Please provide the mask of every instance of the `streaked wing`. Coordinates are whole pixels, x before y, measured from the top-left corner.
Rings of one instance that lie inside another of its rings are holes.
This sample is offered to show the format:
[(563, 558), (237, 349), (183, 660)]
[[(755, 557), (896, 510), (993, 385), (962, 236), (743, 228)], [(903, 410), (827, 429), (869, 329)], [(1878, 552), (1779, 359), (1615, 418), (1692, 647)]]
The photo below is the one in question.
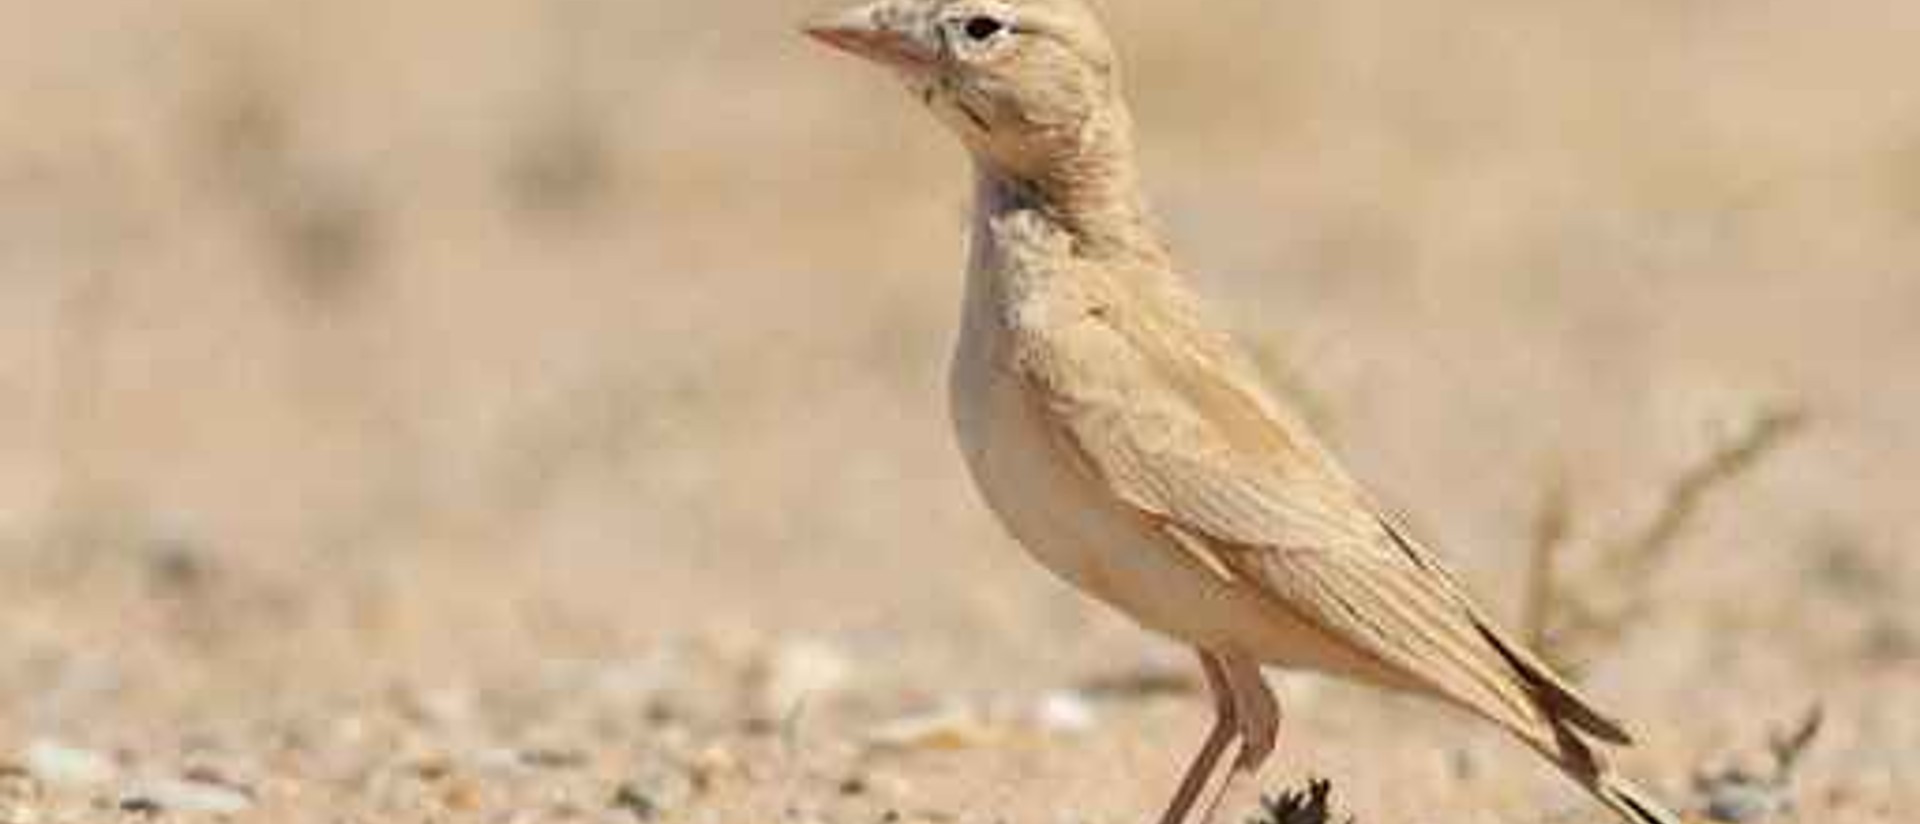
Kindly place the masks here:
[[(1079, 295), (1035, 314), (1045, 322), (1015, 323), (1015, 367), (1048, 407), (1060, 436), (1082, 459), (1082, 468), (1188, 548), (1207, 551), (1279, 605), (1394, 670), (1527, 732), (1546, 733), (1541, 704), (1570, 703), (1569, 718), (1607, 738), (1625, 738), (1617, 726), (1594, 713), (1540, 664), (1506, 642), (1483, 620), (1442, 565), (1398, 531), (1297, 420), (1267, 397), (1251, 367), (1181, 299), (1138, 300), (1116, 290), (1103, 299)], [(1131, 281), (1102, 280), (1111, 290)]]

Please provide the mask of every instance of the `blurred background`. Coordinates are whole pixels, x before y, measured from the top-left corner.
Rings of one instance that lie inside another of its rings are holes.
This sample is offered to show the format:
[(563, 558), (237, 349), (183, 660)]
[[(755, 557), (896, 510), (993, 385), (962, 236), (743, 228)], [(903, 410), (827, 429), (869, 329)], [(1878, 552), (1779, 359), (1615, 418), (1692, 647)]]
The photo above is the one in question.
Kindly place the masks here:
[[(557, 792), (590, 818), (692, 820), (868, 821), (886, 809), (941, 820), (1119, 821), (1146, 815), (1201, 732), (1202, 701), (1153, 677), (1185, 659), (1051, 581), (1000, 534), (966, 482), (946, 424), (943, 374), (956, 318), (968, 176), (961, 151), (889, 78), (797, 37), (794, 23), (819, 4), (621, 0), (13, 3), (0, 36), (0, 740), (6, 810), (184, 808), (221, 802), (262, 820), (422, 814), (477, 821), (559, 820)], [(1587, 669), (1592, 689), (1651, 734), (1636, 765), (1677, 798), (1708, 765), (1764, 753), (1769, 730), (1822, 703), (1829, 719), (1797, 800), (1821, 822), (1911, 817), (1920, 747), (1915, 489), (1920, 489), (1920, 56), (1920, 6), (1910, 2), (1387, 2), (1383, 0), (1110, 0), (1102, 5), (1123, 49), (1150, 190), (1180, 258), (1362, 474), (1450, 556), (1494, 610), (1517, 621), (1538, 513), (1564, 488), (1574, 566), (1663, 510), (1668, 485), (1765, 409), (1805, 408), (1810, 426), (1707, 503), (1647, 589), (1657, 604)], [(1288, 685), (1292, 717), (1272, 783), (1330, 773), (1368, 823), (1439, 809), (1541, 822), (1541, 799), (1590, 815), (1510, 746), (1431, 707), (1309, 682)], [(953, 705), (968, 710), (957, 747), (877, 757), (869, 728)], [(1025, 724), (1027, 704), (1095, 723)]]

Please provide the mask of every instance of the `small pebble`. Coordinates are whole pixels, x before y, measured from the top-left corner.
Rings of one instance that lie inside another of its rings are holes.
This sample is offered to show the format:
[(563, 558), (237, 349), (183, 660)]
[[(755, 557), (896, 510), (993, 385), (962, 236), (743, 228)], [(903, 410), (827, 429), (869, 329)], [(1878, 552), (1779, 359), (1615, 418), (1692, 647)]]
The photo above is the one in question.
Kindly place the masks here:
[(630, 782), (620, 785), (610, 803), (611, 808), (625, 811), (631, 815), (634, 820), (641, 822), (651, 822), (658, 818), (661, 809), (651, 795), (647, 794), (634, 784)]
[(122, 812), (151, 816), (159, 815), (165, 809), (156, 801), (142, 797), (129, 797), (121, 800), (118, 806)]
[(911, 794), (912, 785), (903, 778), (886, 772), (864, 772), (846, 776), (837, 787), (839, 794), (848, 797), (877, 797), (883, 799), (901, 799)]
[(457, 812), (471, 812), (481, 808), (483, 801), (483, 794), (480, 785), (472, 781), (461, 779), (447, 782), (440, 796), (441, 803), (449, 810)]
[(138, 783), (124, 798), (121, 807), (135, 812), (134, 807), (156, 807), (156, 811), (172, 811), (189, 813), (232, 814), (243, 812), (253, 806), (253, 800), (247, 795), (235, 789), (202, 782), (172, 779), (157, 779)]
[(441, 729), (455, 729), (470, 722), (479, 715), (479, 699), (471, 689), (448, 686), (430, 689), (405, 689), (398, 696), (401, 711), (412, 721)]
[(413, 762), (407, 767), (423, 781), (432, 782), (439, 781), (447, 778), (456, 772), (455, 764), (449, 758), (442, 756), (427, 756)]
[(557, 748), (535, 748), (518, 753), (520, 762), (530, 767), (549, 770), (564, 770), (580, 768), (588, 764), (590, 760), (589, 755), (581, 750)]
[(1048, 693), (1042, 697), (1034, 709), (1033, 716), (1034, 723), (1042, 730), (1059, 733), (1076, 733), (1088, 731), (1097, 724), (1097, 716), (1090, 702), (1077, 691), (1061, 690)]
[(1468, 747), (1455, 747), (1446, 754), (1446, 768), (1452, 779), (1458, 782), (1470, 783), (1476, 780), (1482, 772), (1478, 754)]
[(182, 777), (190, 781), (235, 789), (246, 792), (247, 788), (263, 780), (263, 773), (258, 765), (242, 761), (235, 761), (222, 765), (217, 765), (210, 763), (200, 763), (187, 767), (182, 773)]
[(601, 699), (618, 706), (629, 706), (637, 704), (652, 704), (654, 699), (665, 687), (676, 667), (672, 650), (660, 650), (639, 658), (601, 666), (591, 676), (588, 689)]
[(473, 767), (483, 771), (495, 773), (515, 773), (522, 772), (528, 766), (518, 751), (505, 747), (488, 747), (469, 754), (468, 761)]
[(819, 641), (803, 640), (783, 644), (760, 666), (758, 695), (759, 709), (771, 717), (783, 717), (805, 702), (827, 698), (842, 690), (851, 679), (854, 666), (846, 656), (830, 645)]
[(1768, 820), (1785, 813), (1791, 808), (1790, 800), (1781, 788), (1757, 783), (1734, 781), (1715, 782), (1706, 788), (1706, 814), (1711, 820), (1728, 824), (1746, 824)]
[(703, 750), (693, 758), (688, 767), (689, 779), (696, 790), (703, 792), (713, 789), (719, 782), (740, 772), (741, 766), (738, 758), (723, 746), (713, 745)]
[(993, 737), (990, 730), (979, 720), (976, 713), (966, 708), (955, 706), (919, 715), (908, 716), (888, 722), (870, 731), (867, 736), (868, 744), (879, 749), (902, 750), (951, 750), (966, 749), (984, 744)]
[(22, 762), (32, 776), (46, 784), (75, 787), (99, 785), (114, 780), (118, 773), (118, 766), (106, 756), (95, 752), (70, 746), (54, 741), (42, 739), (32, 742), (23, 753)]
[(1694, 779), (1695, 790), (1704, 800), (1704, 812), (1707, 820), (1727, 824), (1749, 824), (1768, 820), (1791, 811), (1792, 806), (1791, 791), (1783, 777), (1762, 775), (1737, 767), (1698, 775)]

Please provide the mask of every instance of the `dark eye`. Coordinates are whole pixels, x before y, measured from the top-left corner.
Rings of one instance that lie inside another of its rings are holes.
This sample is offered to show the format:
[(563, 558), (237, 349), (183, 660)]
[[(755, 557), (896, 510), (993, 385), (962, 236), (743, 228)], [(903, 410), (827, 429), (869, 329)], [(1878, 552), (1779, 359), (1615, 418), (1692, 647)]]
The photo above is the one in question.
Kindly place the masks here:
[(969, 39), (978, 42), (984, 42), (1005, 30), (1006, 26), (1001, 20), (985, 15), (977, 15), (967, 19), (963, 25), (963, 31)]

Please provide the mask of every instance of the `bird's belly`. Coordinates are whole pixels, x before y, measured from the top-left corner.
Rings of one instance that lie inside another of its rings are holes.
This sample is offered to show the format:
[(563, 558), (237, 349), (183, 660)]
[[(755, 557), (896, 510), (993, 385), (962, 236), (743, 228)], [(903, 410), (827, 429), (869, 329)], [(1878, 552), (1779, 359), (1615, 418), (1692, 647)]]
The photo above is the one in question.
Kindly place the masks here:
[(1064, 445), (1048, 430), (1037, 406), (1014, 377), (998, 370), (968, 376), (966, 364), (957, 364), (953, 400), (956, 431), (976, 486), (1009, 533), (1055, 575), (1116, 608), (1141, 625), (1192, 644), (1216, 648), (1239, 648), (1251, 631), (1269, 622), (1260, 606), (1198, 560), (1183, 554), (1139, 515), (1075, 469)]
[(1304, 620), (1245, 581), (1235, 581), (1180, 549), (1143, 517), (1074, 468), (1074, 457), (1040, 418), (1041, 410), (1012, 374), (991, 363), (967, 363), (963, 357), (954, 367), (951, 402), (958, 438), (975, 484), (1004, 527), (1028, 552), (1055, 575), (1109, 605), (1142, 626), (1188, 644), (1218, 651), (1235, 651), (1268, 665), (1325, 672), (1391, 686), (1403, 679)]

